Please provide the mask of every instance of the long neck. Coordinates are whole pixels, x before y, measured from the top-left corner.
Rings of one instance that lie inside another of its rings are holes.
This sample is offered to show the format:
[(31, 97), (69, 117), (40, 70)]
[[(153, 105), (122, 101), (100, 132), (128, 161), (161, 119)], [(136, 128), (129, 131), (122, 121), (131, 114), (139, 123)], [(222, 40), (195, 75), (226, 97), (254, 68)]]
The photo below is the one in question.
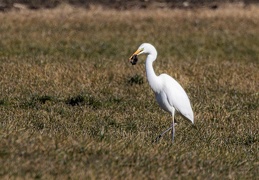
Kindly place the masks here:
[(159, 90), (159, 82), (158, 77), (155, 73), (153, 67), (153, 62), (155, 61), (156, 57), (151, 54), (149, 54), (146, 59), (146, 73), (149, 84), (154, 92), (158, 92)]

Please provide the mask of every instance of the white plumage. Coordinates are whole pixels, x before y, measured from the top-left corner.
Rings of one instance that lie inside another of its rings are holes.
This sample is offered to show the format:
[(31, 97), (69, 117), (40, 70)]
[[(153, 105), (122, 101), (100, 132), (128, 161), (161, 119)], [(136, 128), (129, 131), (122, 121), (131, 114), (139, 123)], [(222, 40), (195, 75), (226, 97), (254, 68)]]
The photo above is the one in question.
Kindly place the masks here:
[(156, 138), (156, 141), (161, 137), (167, 132), (172, 129), (172, 142), (174, 139), (175, 130), (174, 125), (174, 118), (176, 111), (180, 114), (185, 118), (193, 123), (194, 123), (194, 117), (190, 101), (185, 91), (179, 83), (174, 79), (170, 76), (166, 74), (162, 74), (158, 76), (154, 73), (153, 64), (157, 57), (157, 52), (154, 46), (148, 43), (143, 43), (133, 55), (129, 59), (132, 64), (135, 65), (137, 61), (137, 56), (141, 54), (147, 54), (146, 63), (146, 73), (149, 84), (152, 90), (154, 91), (156, 99), (160, 107), (172, 115), (173, 121), (172, 126), (165, 131)]

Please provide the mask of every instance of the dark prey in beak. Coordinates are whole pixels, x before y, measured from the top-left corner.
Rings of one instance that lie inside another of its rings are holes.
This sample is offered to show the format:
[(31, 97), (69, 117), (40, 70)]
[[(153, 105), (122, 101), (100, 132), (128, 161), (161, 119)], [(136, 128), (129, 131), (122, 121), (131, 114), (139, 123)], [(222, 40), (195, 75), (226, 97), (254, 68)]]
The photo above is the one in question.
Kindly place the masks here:
[(134, 55), (132, 56), (130, 61), (132, 65), (136, 65), (136, 64), (138, 60), (138, 59), (137, 55)]

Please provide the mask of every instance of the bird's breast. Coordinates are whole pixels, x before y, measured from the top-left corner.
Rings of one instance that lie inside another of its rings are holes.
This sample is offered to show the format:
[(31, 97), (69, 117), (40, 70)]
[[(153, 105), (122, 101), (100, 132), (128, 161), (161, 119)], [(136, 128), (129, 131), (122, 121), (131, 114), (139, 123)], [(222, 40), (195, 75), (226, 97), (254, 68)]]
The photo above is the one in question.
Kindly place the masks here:
[(158, 103), (161, 108), (166, 111), (170, 113), (172, 113), (172, 108), (168, 101), (168, 99), (166, 95), (162, 90), (161, 92), (157, 93), (155, 93), (155, 96)]

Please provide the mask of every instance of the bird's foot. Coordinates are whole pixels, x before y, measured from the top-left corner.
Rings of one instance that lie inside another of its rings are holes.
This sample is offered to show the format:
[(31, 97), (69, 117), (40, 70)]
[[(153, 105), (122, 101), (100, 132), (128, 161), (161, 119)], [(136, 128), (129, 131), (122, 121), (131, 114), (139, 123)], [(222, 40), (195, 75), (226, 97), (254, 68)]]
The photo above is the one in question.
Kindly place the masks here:
[(160, 136), (157, 136), (155, 140), (151, 141), (153, 142), (151, 143), (158, 142), (163, 135), (173, 128), (173, 126), (170, 127), (159, 135)]
[(161, 134), (158, 136), (153, 140), (152, 139), (152, 143), (157, 143), (160, 139), (162, 136)]

